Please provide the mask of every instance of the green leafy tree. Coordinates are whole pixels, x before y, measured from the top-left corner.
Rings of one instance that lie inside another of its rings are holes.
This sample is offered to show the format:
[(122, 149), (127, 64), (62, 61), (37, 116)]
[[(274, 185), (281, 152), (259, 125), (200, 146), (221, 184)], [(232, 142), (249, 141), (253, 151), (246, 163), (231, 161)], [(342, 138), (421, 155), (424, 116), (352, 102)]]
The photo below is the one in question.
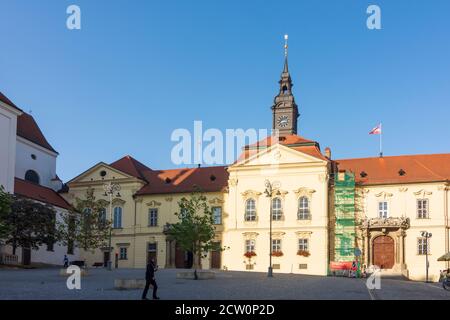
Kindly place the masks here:
[(56, 217), (56, 212), (52, 206), (24, 198), (15, 196), (11, 205), (11, 210), (2, 216), (2, 224), (7, 226), (4, 231), (3, 238), (6, 244), (10, 244), (13, 249), (13, 255), (18, 247), (29, 248), (36, 250), (42, 245), (56, 242), (58, 240), (55, 221)]
[(201, 258), (205, 256), (211, 250), (220, 250), (218, 244), (214, 241), (215, 231), (213, 214), (212, 209), (208, 206), (206, 197), (202, 194), (200, 190), (196, 190), (189, 198), (183, 197), (178, 203), (180, 210), (175, 215), (179, 218), (179, 222), (169, 226), (168, 233), (172, 238), (176, 240), (181, 249), (192, 252), (193, 256), (193, 267), (195, 270), (195, 279), (197, 279), (197, 269), (201, 269)]
[(106, 239), (108, 239), (111, 226), (111, 224), (106, 217), (105, 204), (108, 203), (104, 200), (96, 200), (94, 193), (94, 189), (90, 188), (86, 191), (85, 199), (76, 198), (75, 208), (61, 218), (61, 222), (58, 223), (58, 234), (61, 241), (64, 245), (71, 247), (74, 245), (86, 251), (92, 251), (106, 245)]
[(12, 198), (9, 194), (5, 192), (3, 186), (0, 185), (0, 240), (4, 238), (8, 233), (8, 231), (10, 227), (7, 223), (7, 216), (11, 213)]

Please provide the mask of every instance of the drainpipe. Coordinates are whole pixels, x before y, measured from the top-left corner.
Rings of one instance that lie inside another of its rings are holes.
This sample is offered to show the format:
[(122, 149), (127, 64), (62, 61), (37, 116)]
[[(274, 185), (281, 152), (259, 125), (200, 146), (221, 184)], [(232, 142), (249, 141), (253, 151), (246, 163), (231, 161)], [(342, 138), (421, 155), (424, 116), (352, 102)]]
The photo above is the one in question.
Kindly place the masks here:
[[(445, 228), (445, 253), (447, 253), (450, 251), (449, 248), (449, 234), (450, 228), (449, 224), (448, 207), (448, 197), (449, 183), (447, 182), (444, 186), (444, 208)], [(446, 268), (448, 269), (450, 264), (448, 260), (446, 263)]]

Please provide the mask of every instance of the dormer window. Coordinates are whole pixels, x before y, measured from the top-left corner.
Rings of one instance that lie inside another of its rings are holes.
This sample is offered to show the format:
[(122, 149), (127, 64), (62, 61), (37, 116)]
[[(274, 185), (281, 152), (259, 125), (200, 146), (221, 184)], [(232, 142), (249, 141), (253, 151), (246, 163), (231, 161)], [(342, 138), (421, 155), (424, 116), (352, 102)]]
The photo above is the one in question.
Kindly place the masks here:
[(361, 178), (363, 178), (367, 177), (368, 174), (364, 171), (363, 170), (360, 174)]
[(168, 177), (165, 179), (165, 183), (167, 184), (171, 183), (172, 180)]
[(403, 176), (407, 173), (402, 169), (400, 169), (398, 173), (400, 176)]
[(40, 179), (39, 176), (36, 171), (32, 170), (28, 170), (25, 175), (25, 180), (33, 183), (38, 184), (40, 183)]

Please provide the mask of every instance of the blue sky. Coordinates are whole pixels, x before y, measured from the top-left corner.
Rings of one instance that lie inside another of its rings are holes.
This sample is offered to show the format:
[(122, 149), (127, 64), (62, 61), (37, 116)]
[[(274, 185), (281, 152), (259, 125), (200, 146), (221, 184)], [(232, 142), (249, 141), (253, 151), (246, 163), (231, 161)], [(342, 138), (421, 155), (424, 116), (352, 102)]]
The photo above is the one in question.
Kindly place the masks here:
[[(170, 153), (174, 144), (169, 138), (175, 128), (193, 129), (193, 120), (202, 120), (205, 128), (271, 128), (271, 106), (283, 64), (283, 34), (289, 33), (289, 58), (295, 97), (300, 110), (299, 135), (318, 141), (323, 149), (330, 145), (334, 158), (377, 156), (378, 138), (367, 134), (379, 121), (383, 122), (384, 155), (450, 152), (449, 104), (450, 98), (450, 0), (416, 1), (349, 0), (335, 1), (130, 1), (44, 0), (38, 1), (0, 0), (0, 90), (26, 111), (31, 110), (49, 141), (59, 152), (58, 173), (66, 181), (100, 161), (110, 162), (129, 154), (155, 169), (172, 168)], [(66, 28), (66, 8), (71, 4), (79, 5), (82, 13), (82, 29), (74, 32)], [(368, 30), (366, 8), (371, 4), (380, 5), (382, 12), (382, 30)]]

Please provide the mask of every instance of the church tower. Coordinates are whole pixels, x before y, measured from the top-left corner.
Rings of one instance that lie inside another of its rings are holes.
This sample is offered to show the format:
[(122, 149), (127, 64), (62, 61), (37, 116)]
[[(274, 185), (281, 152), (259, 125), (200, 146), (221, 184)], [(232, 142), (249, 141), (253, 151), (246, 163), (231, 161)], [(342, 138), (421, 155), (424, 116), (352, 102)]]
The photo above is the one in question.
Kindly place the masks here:
[(292, 91), (292, 82), (288, 68), (288, 36), (285, 34), (285, 58), (283, 71), (281, 75), (281, 80), (279, 81), (280, 87), (279, 94), (275, 97), (273, 106), (271, 107), (273, 115), (273, 121), (272, 130), (279, 130), (279, 135), (282, 136), (297, 134), (297, 121), (299, 116), (298, 109)]

